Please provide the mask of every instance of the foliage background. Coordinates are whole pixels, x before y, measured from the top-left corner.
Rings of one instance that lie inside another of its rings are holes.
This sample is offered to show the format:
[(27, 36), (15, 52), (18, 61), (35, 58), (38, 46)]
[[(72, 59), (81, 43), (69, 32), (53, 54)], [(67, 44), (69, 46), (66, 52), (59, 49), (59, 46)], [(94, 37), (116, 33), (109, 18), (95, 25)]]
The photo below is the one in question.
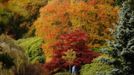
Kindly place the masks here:
[[(70, 75), (72, 65), (76, 65), (78, 71), (78, 75), (112, 75), (113, 71), (123, 72), (127, 73), (125, 69), (129, 70), (133, 65), (130, 66), (127, 62), (126, 57), (130, 58), (127, 54), (131, 55), (133, 48), (133, 39), (130, 39), (130, 43), (126, 45), (126, 38), (133, 37), (133, 32), (131, 24), (133, 24), (133, 13), (130, 11), (133, 11), (133, 6), (129, 5), (134, 1), (130, 0), (123, 7), (121, 15), (120, 13), (121, 19), (119, 25), (117, 25), (118, 17), (118, 13), (123, 2), (125, 3), (124, 0), (0, 0), (0, 34), (4, 34), (10, 37), (4, 36), (0, 36), (0, 74), (9, 75), (66, 75)], [(111, 42), (115, 42), (119, 45), (115, 47), (110, 46)], [(112, 33), (114, 33), (116, 25), (118, 26), (117, 30), (116, 35)], [(127, 48), (123, 49), (120, 47), (124, 47), (124, 45)], [(111, 57), (112, 51), (114, 58)], [(117, 53), (124, 54), (119, 56)], [(130, 9), (127, 12), (127, 6)], [(127, 64), (123, 66), (121, 63)], [(115, 40), (114, 36), (118, 37)], [(11, 66), (8, 69), (7, 66)], [(131, 49), (130, 51), (127, 49)]]

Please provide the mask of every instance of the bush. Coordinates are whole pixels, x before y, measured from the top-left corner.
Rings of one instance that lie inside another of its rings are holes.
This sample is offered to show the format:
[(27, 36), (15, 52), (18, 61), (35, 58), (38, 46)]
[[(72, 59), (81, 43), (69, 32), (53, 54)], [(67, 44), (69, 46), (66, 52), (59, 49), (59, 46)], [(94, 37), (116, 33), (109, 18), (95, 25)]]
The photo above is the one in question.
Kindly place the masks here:
[(41, 46), (43, 42), (43, 40), (41, 38), (37, 37), (30, 37), (32, 38), (20, 39), (17, 41), (20, 46), (24, 48), (25, 54), (29, 57), (29, 61), (32, 63), (37, 63), (35, 62), (44, 63), (45, 60), (43, 50), (42, 52)]
[(101, 55), (103, 56), (100, 56), (97, 58), (93, 60), (93, 63), (84, 65), (85, 66), (82, 66), (80, 73), (80, 75), (112, 75), (113, 66), (111, 65), (110, 64), (112, 60), (112, 58), (106, 55)]
[(3, 75), (14, 75), (15, 73), (18, 74), (16, 73), (21, 74), (23, 75), (25, 71), (24, 70), (24, 69), (26, 66), (28, 62), (28, 60), (24, 53), (23, 49), (19, 46), (17, 44), (15, 41), (7, 36), (1, 35), (0, 38), (0, 74)]

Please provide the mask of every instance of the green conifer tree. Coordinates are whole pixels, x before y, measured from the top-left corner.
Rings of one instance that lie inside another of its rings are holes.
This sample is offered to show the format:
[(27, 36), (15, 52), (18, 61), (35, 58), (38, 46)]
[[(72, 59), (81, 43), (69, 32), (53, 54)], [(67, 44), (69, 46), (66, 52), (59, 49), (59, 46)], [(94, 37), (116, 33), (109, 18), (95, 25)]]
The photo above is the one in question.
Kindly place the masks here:
[(115, 33), (116, 41), (114, 45), (113, 55), (116, 59), (116, 62), (115, 60), (114, 64), (116, 68), (117, 69), (112, 70), (114, 71), (114, 75), (134, 75), (134, 0), (123, 0), (123, 7), (121, 12), (119, 16), (120, 16), (119, 25), (118, 24), (117, 29)]

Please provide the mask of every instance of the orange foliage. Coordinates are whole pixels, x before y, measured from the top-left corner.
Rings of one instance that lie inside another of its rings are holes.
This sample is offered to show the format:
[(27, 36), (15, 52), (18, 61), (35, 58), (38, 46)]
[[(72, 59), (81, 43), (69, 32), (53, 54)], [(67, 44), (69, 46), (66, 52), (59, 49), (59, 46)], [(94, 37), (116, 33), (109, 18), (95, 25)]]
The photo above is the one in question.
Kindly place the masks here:
[(46, 59), (48, 62), (50, 57), (51, 57), (53, 49), (51, 46), (60, 35), (65, 33), (71, 30), (76, 30), (74, 29), (80, 28), (84, 30), (88, 33), (88, 39), (89, 47), (91, 48), (95, 47), (104, 46), (106, 41), (106, 40), (110, 40), (112, 39), (111, 35), (112, 31), (114, 28), (114, 23), (116, 23), (118, 12), (118, 7), (113, 6), (114, 0), (90, 0), (86, 2), (82, 1), (74, 0), (53, 0), (49, 2), (48, 5), (44, 6), (40, 11), (40, 16), (34, 24), (34, 25), (36, 29), (36, 35), (41, 37), (44, 39), (45, 43), (43, 44), (43, 48), (46, 55)]
[(36, 29), (36, 34), (41, 37), (45, 40), (45, 44), (43, 44), (43, 49), (46, 49), (44, 50), (46, 57), (46, 59), (48, 59), (47, 61), (49, 61), (49, 58), (50, 58), (52, 53), (51, 53), (53, 49), (52, 50), (51, 46), (55, 41), (57, 37), (58, 36), (68, 28), (67, 25), (66, 25), (69, 19), (69, 18), (64, 10), (68, 9), (68, 3), (64, 2), (65, 3), (59, 2), (57, 1), (59, 0), (55, 0), (55, 1), (50, 3), (46, 6), (40, 10), (40, 18), (38, 18), (38, 20), (34, 23), (36, 24), (34, 24), (37, 30)]
[(116, 7), (112, 6), (114, 2), (113, 0), (90, 0), (90, 1), (86, 3), (84, 2), (75, 3), (72, 5), (71, 5), (69, 10), (71, 21), (72, 24), (74, 29), (77, 27), (79, 27), (83, 29), (88, 33), (89, 37), (89, 45), (91, 48), (94, 47), (105, 46), (106, 39), (107, 40), (112, 40), (112, 34), (115, 24), (113, 23), (116, 23), (118, 16), (118, 7)]

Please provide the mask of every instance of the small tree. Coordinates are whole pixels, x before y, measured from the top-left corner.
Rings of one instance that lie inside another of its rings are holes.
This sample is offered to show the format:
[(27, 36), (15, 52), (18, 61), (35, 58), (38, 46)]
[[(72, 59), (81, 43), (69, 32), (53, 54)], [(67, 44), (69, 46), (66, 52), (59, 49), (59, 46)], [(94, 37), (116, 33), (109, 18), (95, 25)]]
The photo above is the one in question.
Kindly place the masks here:
[(94, 58), (98, 56), (99, 56), (99, 54), (90, 50), (89, 48), (88, 50), (87, 41), (87, 34), (84, 32), (80, 30), (75, 30), (75, 31), (65, 34), (61, 35), (59, 38), (52, 47), (54, 48), (53, 57), (52, 55), (52, 60), (48, 62), (45, 64), (45, 68), (50, 72), (57, 72), (57, 71), (65, 69), (65, 70), (69, 68), (69, 67), (74, 65), (80, 68), (81, 66), (81, 65), (89, 63), (91, 63)]

